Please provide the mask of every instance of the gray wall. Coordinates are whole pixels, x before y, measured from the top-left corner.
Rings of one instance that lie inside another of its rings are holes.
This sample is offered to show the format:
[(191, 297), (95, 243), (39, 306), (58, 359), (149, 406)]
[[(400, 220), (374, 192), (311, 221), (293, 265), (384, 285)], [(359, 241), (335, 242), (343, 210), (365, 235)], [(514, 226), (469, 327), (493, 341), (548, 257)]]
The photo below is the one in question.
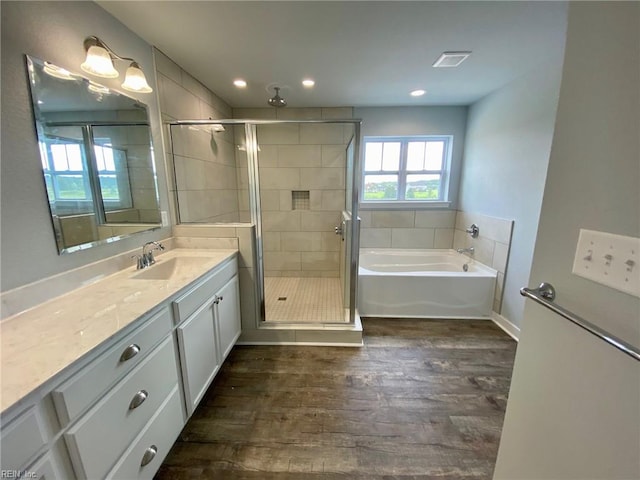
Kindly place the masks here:
[[(79, 66), (84, 60), (83, 39), (89, 35), (97, 35), (118, 53), (135, 58), (142, 67), (150, 85), (157, 91), (151, 47), (93, 2), (4, 2), (1, 9), (2, 20), (1, 91), (2, 110), (1, 219), (2, 242), (1, 247), (1, 292), (138, 247), (146, 241), (164, 238), (170, 235), (170, 228), (165, 228), (111, 244), (72, 254), (59, 256), (56, 247), (42, 174), (26, 71), (24, 55), (28, 54), (54, 63), (75, 72), (80, 72)], [(158, 169), (161, 210), (168, 210), (165, 173), (162, 165), (163, 151), (160, 134), (160, 121), (156, 92), (149, 94), (139, 94), (139, 98), (149, 106)], [(100, 79), (99, 82), (119, 91), (121, 80)], [(122, 73), (126, 65), (119, 62), (116, 67)]]
[(571, 272), (580, 228), (595, 230), (640, 238), (640, 3), (598, 3), (573, 8), (573, 24), (568, 34), (566, 56), (556, 126), (531, 274), (532, 285), (542, 280), (551, 281), (562, 295), (562, 301), (568, 308), (582, 313), (602, 327), (636, 344), (640, 344), (639, 299), (574, 275)]
[[(640, 4), (636, 2), (572, 2), (570, 7), (565, 60), (556, 124), (531, 271), (530, 286), (546, 281), (555, 285), (559, 304), (640, 348), (640, 299), (573, 275), (571, 271), (580, 227), (640, 238)], [(494, 478), (499, 479), (623, 479), (640, 478), (640, 431), (640, 379), (637, 362), (533, 302), (527, 302)]]
[[(482, 99), (470, 108), (468, 117), (458, 209), (463, 211), (501, 218), (514, 221), (511, 245), (506, 276), (504, 280), (502, 315), (518, 327), (522, 322), (524, 299), (517, 293), (528, 281), (552, 139), (561, 78), (562, 48), (561, 44), (554, 60)], [(479, 225), (481, 233), (483, 225)]]

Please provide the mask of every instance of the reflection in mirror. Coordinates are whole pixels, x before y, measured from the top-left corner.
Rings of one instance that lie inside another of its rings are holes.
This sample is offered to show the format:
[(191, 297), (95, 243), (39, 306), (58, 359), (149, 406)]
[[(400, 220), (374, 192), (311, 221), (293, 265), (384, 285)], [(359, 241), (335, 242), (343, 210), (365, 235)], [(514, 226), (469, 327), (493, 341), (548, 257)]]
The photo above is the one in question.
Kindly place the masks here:
[(114, 241), (136, 233), (160, 227), (157, 181), (147, 107), (140, 102), (49, 63), (27, 56), (27, 61), (38, 140), (46, 189), (59, 253), (67, 253)]

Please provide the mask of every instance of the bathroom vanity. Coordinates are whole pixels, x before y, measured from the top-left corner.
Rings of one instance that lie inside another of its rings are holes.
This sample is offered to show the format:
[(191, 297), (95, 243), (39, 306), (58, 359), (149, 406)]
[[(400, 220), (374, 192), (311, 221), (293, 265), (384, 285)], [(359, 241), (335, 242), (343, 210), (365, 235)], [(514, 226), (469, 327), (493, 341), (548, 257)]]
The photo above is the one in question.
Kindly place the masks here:
[(236, 251), (174, 249), (160, 256), (156, 264), (144, 270), (130, 268), (73, 291), (6, 320), (2, 324), (2, 470), (15, 477), (34, 478), (123, 479), (152, 478), (184, 425), (195, 409), (240, 335), (241, 331)]

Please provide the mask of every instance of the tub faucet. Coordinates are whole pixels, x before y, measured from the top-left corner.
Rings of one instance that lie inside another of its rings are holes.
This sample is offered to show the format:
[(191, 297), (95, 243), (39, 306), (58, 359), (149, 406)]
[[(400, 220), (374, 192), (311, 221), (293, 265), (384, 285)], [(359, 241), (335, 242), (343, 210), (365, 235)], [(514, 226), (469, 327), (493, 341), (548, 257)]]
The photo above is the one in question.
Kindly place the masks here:
[[(151, 241), (143, 244), (143, 252), (141, 258), (141, 262), (138, 262), (143, 264), (142, 268), (144, 268), (155, 264), (154, 251), (155, 250), (163, 251), (166, 248), (160, 243), (155, 241)], [(149, 249), (146, 247), (151, 247)]]
[(468, 248), (460, 248), (456, 250), (457, 252), (462, 254), (467, 253), (473, 255), (475, 251), (474, 247), (470, 247)]

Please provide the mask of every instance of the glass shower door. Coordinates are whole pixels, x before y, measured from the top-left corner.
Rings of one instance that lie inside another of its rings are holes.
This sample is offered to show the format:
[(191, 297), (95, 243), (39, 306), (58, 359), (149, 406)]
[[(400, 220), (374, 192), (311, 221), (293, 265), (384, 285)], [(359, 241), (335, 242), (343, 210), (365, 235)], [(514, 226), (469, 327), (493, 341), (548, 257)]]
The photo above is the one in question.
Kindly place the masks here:
[(344, 283), (341, 279), (342, 240), (340, 235), (336, 235), (335, 228), (342, 224), (342, 214), (346, 200), (346, 150), (353, 128), (349, 125), (339, 123), (291, 122), (260, 123), (256, 126), (257, 152), (264, 274), (265, 321), (270, 322), (293, 323), (344, 323), (350, 320), (344, 304)]

